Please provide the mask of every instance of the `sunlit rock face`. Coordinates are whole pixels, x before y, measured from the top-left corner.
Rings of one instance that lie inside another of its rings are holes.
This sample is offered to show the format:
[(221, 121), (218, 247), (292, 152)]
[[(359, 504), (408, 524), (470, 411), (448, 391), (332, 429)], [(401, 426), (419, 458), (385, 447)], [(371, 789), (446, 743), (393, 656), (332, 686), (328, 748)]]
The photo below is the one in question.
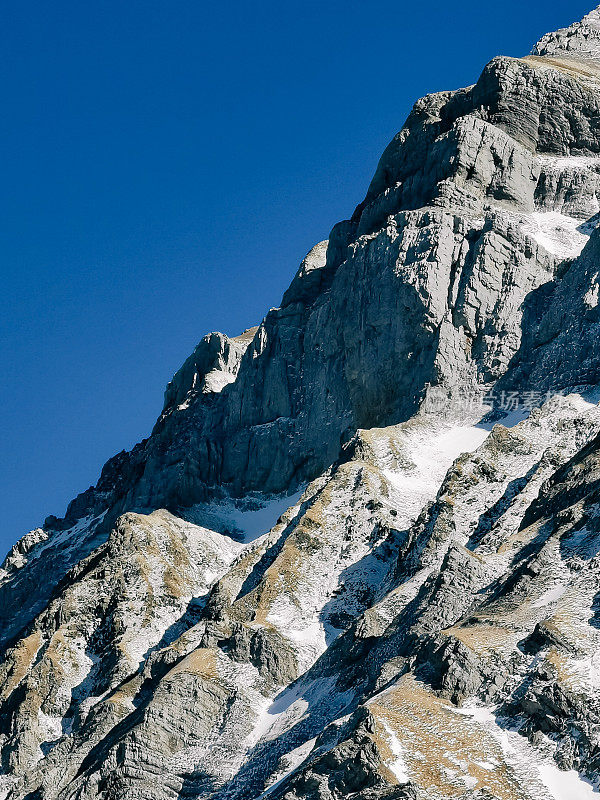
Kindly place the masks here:
[(52, 517), (13, 546), (0, 571), (0, 796), (12, 800), (446, 800), (594, 800), (600, 777), (600, 278), (600, 8), (577, 24), (542, 38), (529, 57), (494, 59), (471, 88), (423, 97), (383, 154), (363, 202), (304, 258), (280, 306), (238, 338), (215, 333), (205, 336), (168, 385), (163, 409), (149, 438), (107, 462), (97, 484), (72, 501), (63, 520)]
[(596, 8), (580, 21), (575, 23), (569, 27), (546, 35), (539, 41), (533, 50), (533, 54), (548, 57), (566, 57), (585, 62), (590, 61), (600, 65), (600, 9)]

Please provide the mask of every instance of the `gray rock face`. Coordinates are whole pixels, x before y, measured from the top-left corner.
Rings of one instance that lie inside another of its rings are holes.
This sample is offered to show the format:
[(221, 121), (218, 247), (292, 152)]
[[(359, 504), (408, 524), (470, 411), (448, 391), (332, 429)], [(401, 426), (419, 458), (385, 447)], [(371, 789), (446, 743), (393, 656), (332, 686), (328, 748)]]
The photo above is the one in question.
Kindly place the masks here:
[(304, 258), (279, 307), (239, 338), (208, 334), (167, 386), (163, 410), (149, 438), (106, 463), (98, 483), (71, 502), (64, 519), (51, 518), (13, 547), (0, 570), (0, 797), (10, 800), (338, 800), (484, 800), (562, 800), (555, 787), (586, 800), (600, 777), (600, 555), (600, 369), (598, 359), (600, 140), (600, 9), (573, 26), (542, 38), (531, 57), (493, 59), (472, 88), (423, 97), (383, 154), (363, 202)]
[(578, 60), (591, 61), (600, 64), (600, 9), (597, 8), (589, 13), (584, 19), (567, 28), (545, 35), (536, 45), (533, 51), (535, 55), (552, 57), (559, 56), (564, 56)]
[(253, 327), (237, 338), (231, 338), (219, 333), (211, 333), (202, 340), (193, 353), (184, 363), (167, 387), (162, 418), (173, 411), (187, 407), (198, 394), (218, 393), (227, 385), (234, 382), (243, 356), (257, 330)]
[(593, 386), (598, 384), (600, 377), (600, 319), (598, 310), (600, 251), (600, 235), (596, 230), (579, 259), (565, 266), (566, 271), (560, 279), (545, 286), (530, 298), (529, 324), (521, 346), (501, 384), (506, 387), (535, 386), (545, 390), (558, 390), (571, 386)]

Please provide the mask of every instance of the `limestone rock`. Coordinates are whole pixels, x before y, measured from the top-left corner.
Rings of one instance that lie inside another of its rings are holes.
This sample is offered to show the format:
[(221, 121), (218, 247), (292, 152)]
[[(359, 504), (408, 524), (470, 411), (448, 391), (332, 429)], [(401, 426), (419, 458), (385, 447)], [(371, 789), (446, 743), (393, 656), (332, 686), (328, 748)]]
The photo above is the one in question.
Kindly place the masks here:
[(536, 55), (551, 57), (558, 56), (565, 56), (579, 60), (588, 60), (600, 63), (600, 8), (596, 8), (587, 15), (580, 21), (567, 28), (545, 35), (535, 46), (533, 52)]

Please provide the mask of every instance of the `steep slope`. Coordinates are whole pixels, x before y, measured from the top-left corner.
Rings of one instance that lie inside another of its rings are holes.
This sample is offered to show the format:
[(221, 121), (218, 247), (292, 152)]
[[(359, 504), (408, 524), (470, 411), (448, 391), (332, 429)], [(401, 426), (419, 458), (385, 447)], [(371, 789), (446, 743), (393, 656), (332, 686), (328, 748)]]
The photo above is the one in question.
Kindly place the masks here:
[(600, 129), (599, 8), (569, 29), (546, 35), (526, 59), (496, 58), (471, 88), (421, 99), (382, 157), (363, 203), (306, 256), (282, 301), (257, 327), (234, 339), (214, 333), (204, 338), (167, 387), (164, 408), (149, 439), (108, 461), (98, 483), (73, 501), (64, 519), (51, 518), (15, 545), (0, 572), (0, 738), (3, 796), (15, 800), (127, 799), (314, 800), (394, 798), (535, 800), (598, 797), (591, 784), (600, 779), (599, 565), (600, 349), (596, 347), (599, 261)]

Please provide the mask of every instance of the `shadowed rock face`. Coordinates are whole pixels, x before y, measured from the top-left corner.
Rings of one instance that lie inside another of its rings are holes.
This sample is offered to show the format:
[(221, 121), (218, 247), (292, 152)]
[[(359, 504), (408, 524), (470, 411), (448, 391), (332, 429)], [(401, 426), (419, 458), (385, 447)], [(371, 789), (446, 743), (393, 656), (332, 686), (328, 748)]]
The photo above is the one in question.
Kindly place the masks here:
[[(211, 332), (199, 344), (168, 385), (162, 412), (149, 438), (106, 463), (98, 483), (71, 502), (64, 519), (50, 518), (15, 545), (0, 571), (0, 752), (0, 796), (15, 800), (209, 800), (337, 800), (548, 799), (561, 782), (571, 797), (585, 799), (600, 774), (600, 676), (599, 469), (600, 437), (598, 336), (600, 171), (600, 10), (570, 28), (545, 36), (526, 59), (495, 58), (471, 88), (431, 95), (417, 102), (405, 125), (385, 150), (363, 202), (304, 258), (279, 307), (238, 338)], [(488, 404), (511, 395), (519, 406)], [(487, 392), (488, 405), (472, 401)]]
[(600, 264), (600, 236), (597, 229), (579, 259), (565, 266), (566, 271), (561, 278), (544, 287), (529, 299), (529, 324), (524, 334), (522, 345), (515, 357), (510, 369), (500, 384), (513, 389), (520, 386), (533, 385), (544, 390), (558, 390), (564, 387), (573, 386), (597, 385), (600, 381), (600, 320), (598, 307)]

